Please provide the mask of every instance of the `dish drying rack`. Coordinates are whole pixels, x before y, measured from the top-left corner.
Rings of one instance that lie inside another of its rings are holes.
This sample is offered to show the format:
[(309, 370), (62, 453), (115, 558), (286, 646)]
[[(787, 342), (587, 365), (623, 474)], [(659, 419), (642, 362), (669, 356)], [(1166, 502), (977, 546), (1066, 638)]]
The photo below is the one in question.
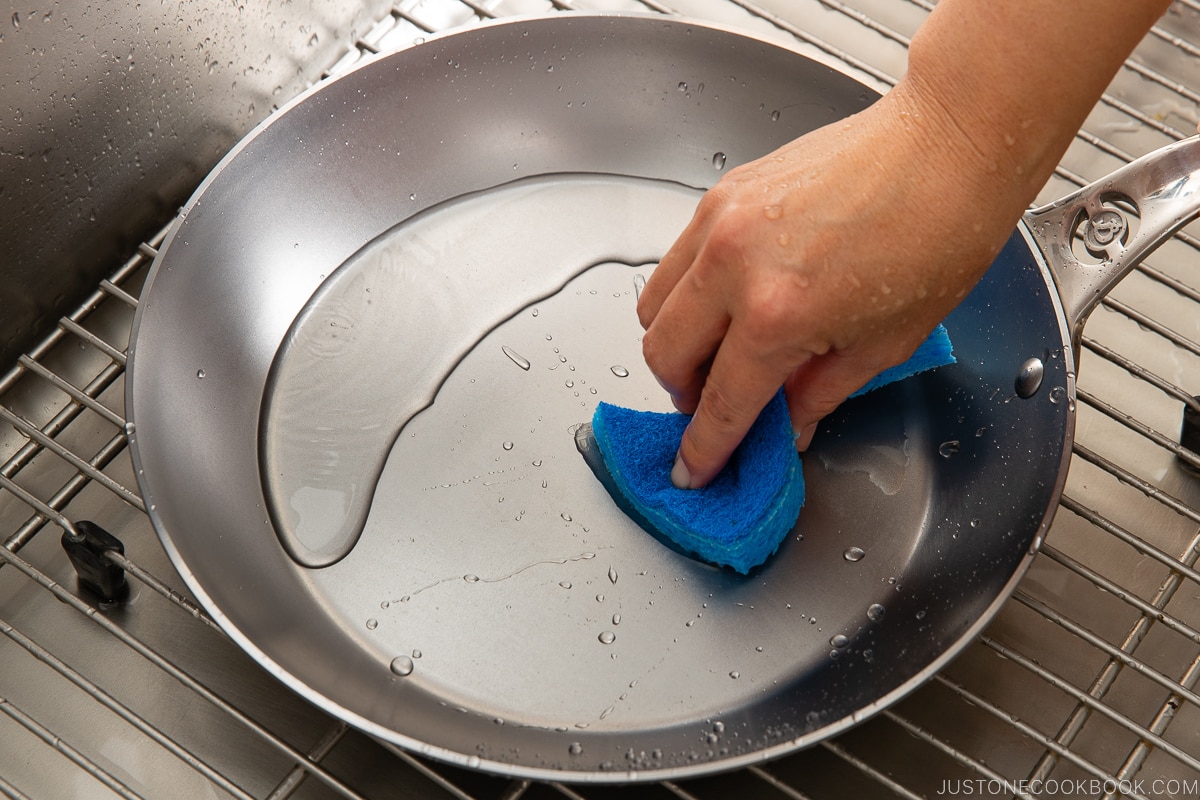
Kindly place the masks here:
[[(1200, 454), (1178, 443), (1182, 417), (1200, 411), (1200, 234), (1185, 229), (1122, 282), (1094, 313), (1085, 332), (1079, 373), (1076, 442), (1062, 507), (1032, 568), (995, 621), (955, 662), (910, 696), (844, 735), (781, 759), (722, 775), (621, 787), (532, 782), (473, 773), (392, 750), (325, 715), (290, 693), (236, 647), (185, 591), (151, 528), (128, 454), (122, 396), (129, 328), (147, 270), (167, 232), (165, 228), (143, 244), (0, 379), (0, 795), (7, 797), (426, 798), (717, 798), (739, 793), (753, 798), (924, 797), (967, 794), (1030, 798), (1057, 795), (1182, 799), (1200, 794)], [(434, 33), (510, 14), (607, 9), (688, 15), (788, 40), (885, 90), (903, 70), (908, 40), (934, 5), (926, 0), (762, 0), (576, 0), (412, 0), (397, 4), (325, 72), (330, 76)], [(1197, 0), (1179, 0), (1140, 45), (1089, 118), (1039, 200), (1050, 201), (1159, 146), (1192, 134), (1200, 112), (1200, 8)], [(76, 547), (83, 519), (103, 519), (118, 541)], [(79, 584), (84, 577), (124, 593), (110, 604)]]

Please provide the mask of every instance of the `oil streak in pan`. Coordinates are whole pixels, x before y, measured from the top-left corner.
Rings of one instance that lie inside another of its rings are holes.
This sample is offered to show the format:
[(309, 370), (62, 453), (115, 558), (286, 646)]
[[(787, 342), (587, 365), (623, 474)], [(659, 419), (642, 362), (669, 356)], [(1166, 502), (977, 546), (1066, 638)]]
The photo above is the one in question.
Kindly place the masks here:
[(619, 176), (556, 175), (524, 180), (443, 203), (389, 230), (335, 270), (300, 312), (276, 355), (265, 394), (259, 432), (260, 463), (269, 516), (288, 555), (301, 566), (316, 568), (336, 563), (350, 552), (363, 531), (379, 477), (391, 449), (409, 419), (431, 404), (449, 373), (489, 332), (530, 304), (552, 295), (588, 269), (602, 263), (647, 264), (657, 260), (689, 219), (700, 193), (674, 184)]

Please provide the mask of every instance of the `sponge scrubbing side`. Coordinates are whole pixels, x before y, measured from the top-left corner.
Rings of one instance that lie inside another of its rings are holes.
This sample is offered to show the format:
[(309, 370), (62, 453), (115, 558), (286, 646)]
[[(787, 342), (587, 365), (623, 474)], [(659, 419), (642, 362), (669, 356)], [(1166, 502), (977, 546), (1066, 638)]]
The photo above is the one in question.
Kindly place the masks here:
[(701, 560), (729, 566), (743, 574), (767, 559), (794, 525), (804, 498), (804, 485), (784, 393), (779, 392), (761, 414), (725, 468), (702, 490), (675, 489), (669, 475), (688, 417), (681, 414), (636, 411), (600, 402), (592, 420), (592, 433), (614, 484), (626, 501), (634, 506), (656, 537)]
[[(702, 489), (675, 489), (669, 476), (684, 431), (690, 418), (682, 414), (639, 411), (600, 402), (590, 426), (597, 457), (586, 434), (576, 440), (587, 461), (619, 506), (645, 529), (668, 546), (706, 562), (730, 567), (744, 574), (769, 559), (795, 525), (804, 500), (804, 483), (786, 399), (781, 389), (766, 406), (722, 472)], [(877, 376), (853, 396), (955, 361), (947, 332), (940, 324), (908, 361)]]

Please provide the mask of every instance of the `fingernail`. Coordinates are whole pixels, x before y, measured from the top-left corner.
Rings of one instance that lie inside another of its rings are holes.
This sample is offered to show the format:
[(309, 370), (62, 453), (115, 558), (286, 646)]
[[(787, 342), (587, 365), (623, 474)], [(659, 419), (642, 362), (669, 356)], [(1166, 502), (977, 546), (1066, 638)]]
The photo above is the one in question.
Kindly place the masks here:
[(817, 423), (814, 422), (804, 427), (795, 438), (797, 450), (802, 452), (807, 450), (815, 434)]
[(677, 454), (670, 476), (672, 484), (675, 488), (684, 489), (690, 488), (691, 477), (688, 469), (681, 456)]

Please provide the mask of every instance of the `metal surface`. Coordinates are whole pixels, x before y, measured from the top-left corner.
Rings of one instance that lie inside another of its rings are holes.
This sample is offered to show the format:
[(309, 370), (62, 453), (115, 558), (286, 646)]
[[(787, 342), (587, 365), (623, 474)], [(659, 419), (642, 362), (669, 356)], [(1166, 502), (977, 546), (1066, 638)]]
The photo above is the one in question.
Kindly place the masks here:
[[(1185, 231), (1115, 288), (1090, 320), (1081, 353), (1077, 438), (1064, 506), (1029, 574), (985, 634), (926, 688), (847, 735), (769, 764), (709, 778), (622, 789), (622, 796), (659, 798), (939, 796), (971, 784), (976, 794), (1051, 797), (1065, 792), (1103, 797), (1105, 781), (1126, 780), (1127, 797), (1193, 797), (1200, 777), (1195, 658), (1200, 649), (1195, 596), (1200, 497), (1195, 479), (1179, 467), (1177, 435), (1181, 410), (1200, 384), (1200, 296), (1193, 287), (1197, 241)], [(65, 448), (64, 456), (46, 450), (10, 424), (0, 426), (0, 474), (23, 490), (0, 489), (0, 529), (30, 572), (0, 566), (0, 617), (16, 631), (0, 640), (1, 794), (16, 797), (254, 797), (601, 798), (612, 795), (601, 788), (498, 780), (384, 751), (363, 736), (340, 727), (267, 679), (191, 605), (137, 507), (82, 469), (93, 463), (120, 486), (134, 486), (121, 434), (122, 359), (132, 305), (159, 234), (122, 266), (0, 381), (0, 401)], [(1200, 30), (1194, 3), (1181, 1), (1150, 35), (1095, 111), (1042, 198), (1047, 203), (1132, 158), (1193, 131), (1200, 62), (1193, 57)], [(887, 81), (903, 69), (904, 43), (926, 12), (927, 3), (774, 3), (757, 17), (732, 2), (679, 2), (672, 8), (760, 31), (777, 28)], [(110, 519), (127, 546), (134, 601), (122, 609), (95, 610), (93, 600), (60, 603), (78, 593), (53, 527), (44, 525), (52, 506), (74, 518)], [(441, 28), (474, 20), (474, 9), (456, 0), (403, 2), (333, 70)], [(543, 10), (515, 2), (488, 6), (497, 14)], [(96, 687), (116, 698), (117, 714), (93, 697)], [(17, 636), (43, 647), (37, 656)], [(70, 680), (81, 672), (92, 684)]]

